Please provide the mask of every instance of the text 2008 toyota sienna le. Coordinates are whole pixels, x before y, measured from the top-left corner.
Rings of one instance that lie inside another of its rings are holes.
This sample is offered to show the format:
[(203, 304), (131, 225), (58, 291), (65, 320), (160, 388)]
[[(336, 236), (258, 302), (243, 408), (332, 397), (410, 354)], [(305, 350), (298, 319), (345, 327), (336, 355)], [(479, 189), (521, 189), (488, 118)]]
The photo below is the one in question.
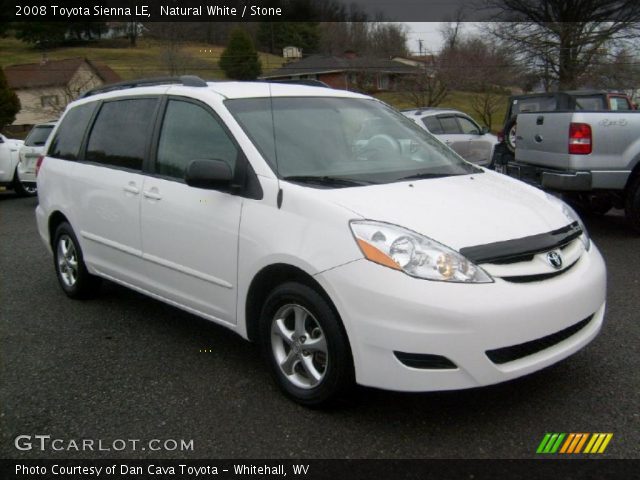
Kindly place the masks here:
[(40, 234), (53, 253), (58, 282), (69, 297), (88, 296), (103, 277), (220, 324), (260, 344), (277, 384), (293, 399), (307, 405), (320, 405), (341, 396), (353, 383), (400, 391), (423, 391), (467, 388), (497, 383), (539, 370), (576, 352), (596, 336), (603, 322), (606, 283), (604, 262), (577, 215), (561, 201), (513, 179), (471, 165), (393, 109), (370, 97), (345, 91), (290, 84), (246, 83), (207, 83), (193, 76), (170, 81), (149, 81), (97, 90), (70, 105), (50, 138), (45, 156), (39, 160), (37, 221)]

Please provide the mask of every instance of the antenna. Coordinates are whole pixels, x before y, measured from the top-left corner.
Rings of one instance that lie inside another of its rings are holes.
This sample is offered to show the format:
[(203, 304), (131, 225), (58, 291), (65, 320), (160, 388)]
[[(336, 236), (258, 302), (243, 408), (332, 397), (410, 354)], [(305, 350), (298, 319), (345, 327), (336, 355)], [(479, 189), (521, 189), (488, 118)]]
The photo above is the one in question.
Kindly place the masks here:
[(275, 119), (273, 105), (272, 84), (268, 82), (269, 93), (270, 107), (272, 123), (272, 128), (274, 151), (274, 156), (276, 171), (277, 189), (278, 187), (277, 200), (277, 206), (279, 210), (282, 204), (283, 196), (283, 192), (280, 185), (280, 175), (278, 161), (278, 156), (275, 123)]

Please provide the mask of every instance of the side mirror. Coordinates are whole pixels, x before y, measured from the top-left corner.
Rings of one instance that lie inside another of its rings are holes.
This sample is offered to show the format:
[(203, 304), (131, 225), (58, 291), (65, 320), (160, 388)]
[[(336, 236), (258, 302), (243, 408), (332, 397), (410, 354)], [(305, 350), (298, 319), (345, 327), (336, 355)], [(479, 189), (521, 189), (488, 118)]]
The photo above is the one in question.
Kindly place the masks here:
[(219, 160), (192, 160), (188, 165), (185, 174), (185, 181), (187, 185), (199, 188), (215, 190), (225, 190), (230, 187), (233, 178), (233, 174), (230, 167), (226, 162)]
[(485, 126), (482, 126), (480, 131), (480, 135), (483, 135), (489, 133), (490, 130), (489, 127)]

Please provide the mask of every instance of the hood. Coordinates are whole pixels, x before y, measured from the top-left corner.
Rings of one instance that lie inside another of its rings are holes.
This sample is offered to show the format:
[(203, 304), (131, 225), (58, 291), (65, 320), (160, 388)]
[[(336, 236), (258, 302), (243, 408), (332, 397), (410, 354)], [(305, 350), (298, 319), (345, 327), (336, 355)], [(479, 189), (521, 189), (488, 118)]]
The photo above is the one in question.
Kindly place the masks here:
[(467, 247), (514, 239), (547, 232), (566, 226), (571, 222), (558, 205), (549, 200), (544, 192), (501, 174), (486, 171), (478, 174), (419, 180), (361, 187), (328, 190), (322, 191), (335, 203), (366, 219), (387, 222), (410, 229), (457, 250)]

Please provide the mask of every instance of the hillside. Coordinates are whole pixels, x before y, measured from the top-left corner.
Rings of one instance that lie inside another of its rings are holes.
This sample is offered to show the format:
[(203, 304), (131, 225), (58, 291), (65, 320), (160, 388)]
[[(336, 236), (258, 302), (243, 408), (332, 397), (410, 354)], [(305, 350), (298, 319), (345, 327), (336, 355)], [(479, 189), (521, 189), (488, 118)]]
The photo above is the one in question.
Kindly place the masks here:
[[(107, 64), (125, 80), (144, 77), (178, 74), (191, 74), (198, 75), (206, 79), (224, 79), (225, 75), (220, 69), (217, 62), (224, 47), (192, 42), (186, 42), (177, 47), (173, 47), (165, 42), (150, 39), (140, 38), (137, 47), (129, 47), (127, 40), (104, 40), (83, 45), (63, 47), (47, 50), (46, 54), (49, 59), (59, 59), (77, 57), (85, 57), (91, 60)], [(39, 62), (44, 52), (14, 38), (0, 38), (0, 66)], [(459, 109), (469, 114), (481, 123), (479, 117), (473, 112), (472, 103), (473, 94), (468, 92), (452, 91), (441, 106)], [(399, 109), (415, 107), (400, 92), (378, 94), (379, 98)], [(265, 53), (259, 53), (264, 73), (280, 67), (284, 62), (281, 57)], [(506, 108), (507, 96), (505, 95), (498, 111), (494, 114), (491, 129), (494, 133), (501, 128)]]
[[(62, 47), (45, 51), (49, 59), (59, 59), (75, 57), (85, 57), (95, 61), (105, 63), (126, 80), (140, 77), (187, 73), (201, 76), (207, 79), (217, 79), (224, 78), (224, 74), (219, 68), (217, 62), (224, 47), (213, 46), (202, 43), (190, 42), (172, 47), (166, 43), (149, 39), (139, 39), (137, 47), (129, 47), (126, 40), (107, 40), (79, 46)], [(39, 62), (42, 58), (44, 52), (14, 38), (0, 39), (0, 66)], [(280, 57), (264, 53), (259, 53), (264, 73), (279, 67), (284, 60)]]

